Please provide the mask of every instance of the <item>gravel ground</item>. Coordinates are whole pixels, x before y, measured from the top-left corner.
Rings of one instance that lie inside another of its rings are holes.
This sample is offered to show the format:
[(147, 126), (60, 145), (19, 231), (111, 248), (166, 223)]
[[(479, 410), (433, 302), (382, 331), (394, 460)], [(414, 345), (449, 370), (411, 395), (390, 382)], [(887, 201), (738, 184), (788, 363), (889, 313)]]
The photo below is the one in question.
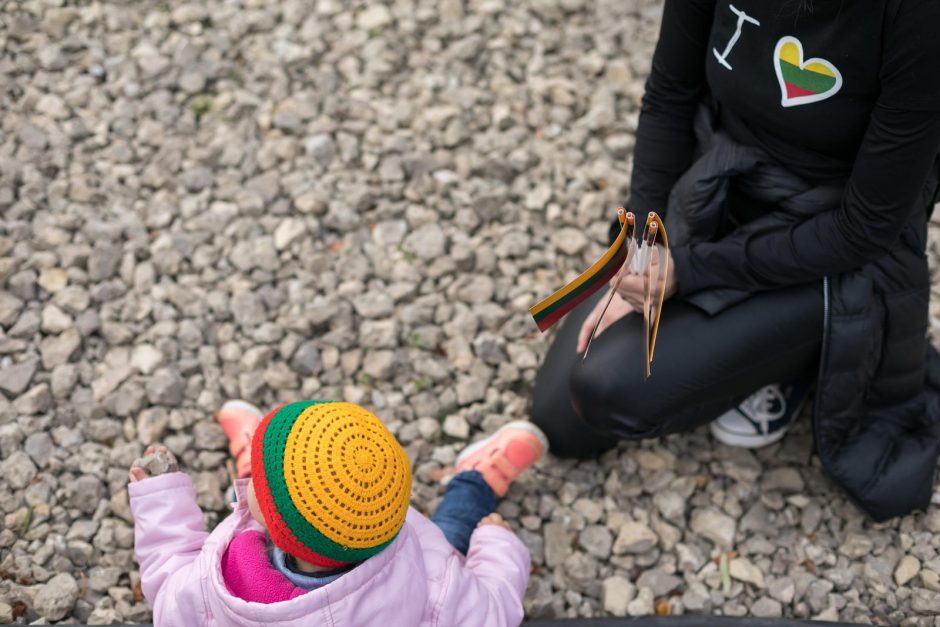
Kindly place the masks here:
[[(626, 194), (637, 110), (657, 28), (659, 2), (598, 0), (410, 0), (354, 7), (338, 0), (212, 0), (196, 3), (25, 0), (5, 5), (0, 16), (2, 119), (0, 134), (0, 461), (0, 622), (39, 620), (99, 623), (149, 621), (151, 612), (141, 598), (125, 484), (128, 464), (153, 440), (165, 441), (195, 478), (208, 525), (225, 516), (226, 440), (210, 415), (226, 398), (243, 397), (263, 406), (308, 397), (343, 398), (373, 408), (405, 445), (416, 466), (415, 504), (432, 509), (441, 495), (436, 479), (467, 441), (525, 414), (531, 383), (550, 338), (538, 335), (525, 309), (600, 255), (612, 210)], [(500, 508), (531, 549), (535, 568), (525, 607), (531, 617), (706, 613), (732, 615), (817, 617), (879, 624), (940, 626), (940, 510), (873, 526), (822, 476), (805, 418), (781, 444), (754, 453), (716, 445), (705, 431), (622, 447), (589, 464), (549, 460), (514, 486)]]

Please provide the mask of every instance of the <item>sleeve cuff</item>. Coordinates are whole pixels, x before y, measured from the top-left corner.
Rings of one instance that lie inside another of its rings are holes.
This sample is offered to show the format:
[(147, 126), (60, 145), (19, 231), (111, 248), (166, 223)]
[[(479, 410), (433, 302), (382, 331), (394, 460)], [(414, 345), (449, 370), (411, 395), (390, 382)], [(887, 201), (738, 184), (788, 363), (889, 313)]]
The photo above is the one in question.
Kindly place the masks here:
[(190, 487), (194, 489), (194, 485), (191, 478), (188, 474), (181, 472), (172, 472), (128, 484), (128, 493), (131, 498), (137, 498), (164, 491), (173, 489)]
[(701, 286), (696, 282), (696, 278), (691, 258), (692, 254), (689, 246), (672, 248), (671, 252), (677, 286), (677, 295), (682, 296), (688, 295), (700, 290)]

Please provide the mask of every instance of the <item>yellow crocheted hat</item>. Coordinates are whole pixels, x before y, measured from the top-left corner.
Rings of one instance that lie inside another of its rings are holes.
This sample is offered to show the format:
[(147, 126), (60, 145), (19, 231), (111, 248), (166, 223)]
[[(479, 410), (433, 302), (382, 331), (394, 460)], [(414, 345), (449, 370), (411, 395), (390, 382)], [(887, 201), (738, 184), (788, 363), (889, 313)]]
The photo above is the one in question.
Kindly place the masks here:
[(329, 567), (367, 559), (389, 545), (403, 526), (410, 498), (411, 486), (410, 464), (403, 449), (379, 419), (369, 411), (350, 403), (327, 401), (304, 401), (283, 406), (271, 412), (260, 424), (252, 439), (252, 480), (256, 497), (270, 536), (275, 545), (298, 559)]

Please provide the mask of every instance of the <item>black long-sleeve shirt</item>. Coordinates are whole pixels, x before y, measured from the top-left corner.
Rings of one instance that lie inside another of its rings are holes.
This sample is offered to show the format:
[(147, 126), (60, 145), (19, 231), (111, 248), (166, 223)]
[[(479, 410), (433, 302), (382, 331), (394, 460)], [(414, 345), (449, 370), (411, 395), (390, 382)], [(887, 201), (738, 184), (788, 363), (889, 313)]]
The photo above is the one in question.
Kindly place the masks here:
[(692, 126), (697, 105), (708, 91), (719, 107), (721, 128), (739, 143), (758, 146), (792, 171), (811, 181), (848, 180), (841, 205), (784, 231), (745, 235), (733, 231), (720, 240), (673, 249), (680, 294), (720, 286), (755, 291), (811, 281), (826, 275), (854, 269), (888, 251), (918, 203), (926, 179), (940, 149), (940, 2), (933, 0), (815, 0), (809, 10), (799, 1), (733, 0), (666, 0), (660, 35), (646, 87), (637, 134), (629, 207), (637, 212), (662, 211), (671, 188), (691, 162), (694, 145)]

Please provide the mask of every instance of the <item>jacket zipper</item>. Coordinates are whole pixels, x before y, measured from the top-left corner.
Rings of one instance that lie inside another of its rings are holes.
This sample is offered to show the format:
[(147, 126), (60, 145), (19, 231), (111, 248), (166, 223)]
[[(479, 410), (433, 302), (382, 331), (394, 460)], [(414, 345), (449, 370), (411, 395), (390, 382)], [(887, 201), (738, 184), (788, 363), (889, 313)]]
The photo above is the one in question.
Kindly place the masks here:
[(827, 357), (830, 328), (830, 292), (829, 277), (824, 275), (822, 284), (823, 290), (823, 325), (821, 347), (820, 363), (813, 409), (813, 424), (814, 438), (818, 454), (825, 468), (825, 463), (820, 452), (818, 420), (823, 379), (823, 375), (825, 368)]

